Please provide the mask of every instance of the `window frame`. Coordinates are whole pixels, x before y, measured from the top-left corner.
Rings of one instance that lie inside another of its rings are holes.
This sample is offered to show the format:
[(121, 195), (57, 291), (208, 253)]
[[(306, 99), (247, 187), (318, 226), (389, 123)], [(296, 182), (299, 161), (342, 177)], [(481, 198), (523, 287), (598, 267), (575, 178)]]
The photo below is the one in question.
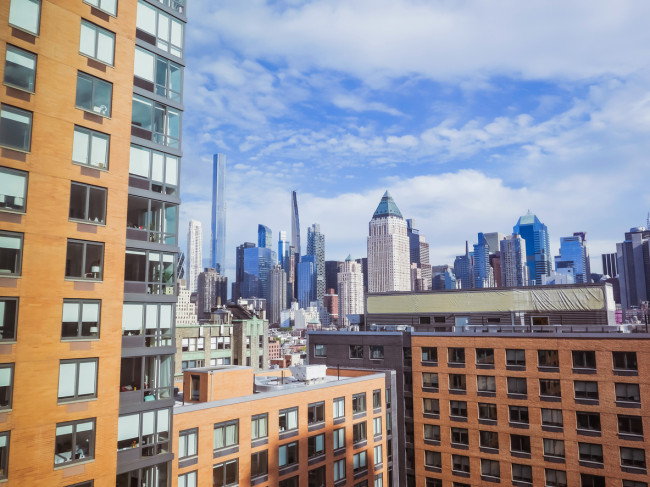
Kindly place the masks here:
[[(105, 248), (104, 242), (74, 239), (67, 239), (66, 264), (66, 268), (69, 260), (68, 258), (70, 250), (70, 244), (82, 244), (83, 246), (81, 263), (80, 267), (82, 271), (83, 276), (71, 276), (67, 274), (67, 268), (66, 271), (65, 280), (76, 281), (80, 280), (89, 281), (102, 282), (103, 279)], [(95, 267), (99, 267), (99, 272), (88, 272), (90, 273), (83, 272), (86, 268), (87, 252), (88, 246), (99, 246), (101, 249), (101, 255), (99, 263), (97, 266), (91, 266), (91, 269)], [(99, 274), (99, 277), (84, 277), (88, 274)]]
[[(251, 440), (253, 441), (262, 440), (268, 438), (268, 413), (264, 413), (260, 414), (254, 415), (251, 418)], [(262, 421), (264, 425), (264, 434), (262, 435), (260, 431), (261, 430), (260, 425)]]
[[(59, 361), (59, 373), (57, 393), (57, 404), (64, 404), (77, 402), (81, 402), (97, 398), (98, 388), (98, 380), (99, 376), (98, 371), (98, 363), (99, 359), (96, 357), (94, 358), (89, 358), (67, 359)], [(84, 394), (79, 394), (81, 364), (94, 364), (95, 375), (92, 393)], [(73, 396), (61, 396), (62, 376), (61, 370), (64, 365), (74, 365), (75, 367), (73, 383), (74, 391)]]
[[(636, 351), (612, 351), (612, 366), (614, 371), (633, 372), (638, 372), (638, 359)], [(621, 357), (625, 363), (623, 367), (617, 367), (617, 358), (618, 354), (623, 354)], [(634, 368), (627, 364), (630, 362), (629, 357), (634, 356)]]
[(11, 27), (15, 28), (21, 31), (37, 37), (40, 35), (40, 24), (42, 12), (42, 4), (41, 0), (20, 0), (24, 2), (26, 1), (34, 4), (38, 4), (38, 17), (36, 23), (37, 27), (36, 31), (31, 31), (25, 27), (14, 24), (11, 23), (11, 7), (14, 3), (15, 0), (11, 0), (9, 12), (8, 23)]
[(352, 359), (363, 359), (364, 355), (363, 350), (363, 345), (354, 344), (350, 344), (349, 347), (349, 358)]
[[(108, 188), (88, 184), (75, 181), (71, 181), (70, 197), (68, 219), (70, 221), (87, 224), (102, 226), (106, 226), (107, 208), (107, 201)], [(103, 215), (101, 220), (90, 220), (90, 216), (89, 216), (91, 204), (91, 189), (96, 191), (103, 192), (104, 197), (103, 206)], [(84, 198), (85, 200), (83, 211), (84, 217), (80, 218), (76, 218), (69, 215), (72, 210), (73, 204), (73, 188), (74, 186), (85, 188)]]
[[(55, 429), (54, 467), (56, 467), (69, 465), (95, 459), (96, 427), (96, 418), (89, 418), (59, 423), (56, 424)], [(72, 433), (70, 449), (71, 457), (69, 460), (56, 463), (58, 453), (57, 452), (57, 438), (59, 437), (56, 431), (57, 429), (72, 426)], [(75, 451), (74, 456), (78, 455), (76, 449), (78, 446), (77, 442), (78, 426), (91, 423), (91, 440), (89, 443), (89, 454), (90, 455), (78, 458), (72, 458), (72, 451)]]
[[(14, 89), (33, 94), (35, 93), (35, 87), (37, 68), (37, 64), (38, 55), (34, 53), (11, 44), (7, 43), (5, 53), (5, 64), (3, 78), (3, 84)], [(31, 88), (18, 85), (7, 81), (7, 55), (11, 50), (15, 51), (19, 54), (25, 55), (25, 57), (33, 57), (34, 65), (31, 78)]]
[(340, 450), (346, 448), (345, 427), (340, 427), (342, 428), (337, 428), (333, 430), (332, 435), (332, 446), (334, 451)]
[[(182, 111), (174, 107), (135, 93), (132, 94), (132, 104), (139, 103), (150, 107), (148, 126), (136, 125), (134, 117), (137, 112), (136, 110), (132, 110), (131, 126), (142, 132), (142, 135), (134, 134), (135, 136), (159, 145), (173, 149), (180, 149), (181, 145), (182, 131)], [(175, 117), (178, 123), (178, 135), (171, 135), (174, 117)], [(158, 115), (162, 115), (160, 121), (162, 124), (162, 128), (156, 129)], [(143, 137), (145, 132), (151, 135), (147, 137)]]
[[(544, 369), (557, 369), (560, 365), (559, 350), (555, 349), (541, 349), (537, 350), (538, 360), (538, 367)], [(544, 360), (542, 361), (543, 356)]]
[[(137, 280), (127, 279), (126, 271), (129, 264), (125, 257), (125, 274), (124, 278), (125, 284), (129, 283), (142, 284), (144, 285), (141, 292), (150, 295), (167, 295), (175, 293), (177, 268), (177, 254), (172, 252), (136, 248), (127, 246), (125, 250), (125, 255), (144, 256), (144, 269), (138, 269), (144, 272), (143, 279)], [(155, 266), (159, 266), (158, 280), (150, 279), (151, 274), (156, 275), (155, 270)], [(169, 269), (165, 270), (165, 266), (170, 263), (169, 258), (170, 256), (172, 267), (170, 273)], [(157, 255), (159, 260), (151, 259)]]
[[(96, 61), (107, 66), (114, 67), (115, 57), (116, 34), (94, 23), (87, 20), (82, 17), (81, 20), (80, 27), (79, 54), (83, 56)], [(99, 43), (100, 33), (112, 39), (111, 59), (109, 63), (105, 60), (98, 57)], [(82, 39), (84, 26), (94, 31), (94, 43), (93, 41), (94, 49), (94, 54), (85, 53), (82, 49)]]
[[(280, 433), (284, 433), (294, 431), (299, 429), (299, 409), (296, 405), (296, 407), (281, 409), (278, 414), (278, 425)], [(289, 429), (289, 423), (288, 418), (295, 415), (295, 427)], [(281, 424), (281, 420), (284, 416), (285, 420), (284, 430)]]
[[(602, 446), (601, 444), (592, 443), (584, 442), (578, 442), (578, 446), (579, 460), (582, 461), (591, 463), (604, 464), (604, 458)], [(589, 447), (589, 454), (585, 453), (583, 458), (582, 446)], [(597, 456), (597, 452), (595, 455), (592, 450), (598, 451), (600, 448), (600, 456)]]
[(268, 450), (263, 450), (255, 452), (251, 452), (251, 461), (250, 465), (251, 471), (251, 479), (258, 479), (262, 477), (268, 476)]
[[(497, 412), (498, 408), (496, 403), (485, 403), (479, 402), (477, 409), (478, 419), (486, 421), (498, 421), (498, 416)], [(490, 413), (486, 415), (482, 415), (482, 410)]]
[(320, 401), (318, 402), (309, 404), (307, 410), (308, 425), (313, 425), (320, 424), (325, 422), (325, 401)]
[(15, 363), (2, 363), (0, 366), (0, 371), (4, 370), (8, 370), (9, 380), (9, 385), (5, 386), (0, 385), (0, 390), (6, 388), (8, 390), (1, 396), (2, 402), (6, 402), (5, 406), (0, 404), (0, 412), (12, 411), (13, 405), (13, 388), (15, 380)]
[[(451, 417), (462, 418), (468, 418), (467, 401), (451, 400), (449, 402), (449, 413)], [(460, 413), (462, 414), (456, 414), (456, 412)], [(464, 415), (462, 413), (464, 409)]]
[[(85, 107), (77, 103), (77, 93), (75, 96), (75, 108), (101, 117), (110, 119), (112, 115), (113, 83), (91, 75), (82, 71), (77, 71), (77, 91), (78, 93), (79, 79), (81, 78), (91, 82), (91, 105), (95, 107), (96, 86), (99, 85), (104, 84), (110, 87), (109, 95), (110, 99), (110, 106), (106, 106), (106, 112), (102, 114), (102, 110), (97, 111), (92, 108)], [(98, 106), (101, 110), (102, 105)]]
[[(239, 418), (217, 423), (214, 424), (213, 431), (213, 452), (217, 453), (227, 449), (234, 448), (239, 446)], [(228, 428), (234, 426), (235, 426), (235, 433), (234, 442), (228, 444)], [(217, 446), (217, 442), (218, 436), (222, 436), (221, 441), (224, 443), (220, 446)]]
[[(572, 365), (573, 369), (580, 370), (597, 370), (597, 365), (596, 352), (592, 350), (572, 350)], [(593, 367), (589, 362), (591, 361), (590, 358), (593, 358)]]
[(543, 448), (544, 456), (565, 459), (566, 453), (565, 442), (563, 439), (549, 438), (543, 438)]
[(184, 473), (178, 473), (178, 480), (177, 487), (196, 487), (197, 483), (198, 470), (188, 472)]
[[(222, 481), (221, 486), (226, 487), (237, 486), (239, 482), (239, 466), (238, 457), (233, 459), (229, 460), (213, 465), (212, 469), (213, 477), (213, 484), (216, 485), (216, 473), (218, 469), (223, 469)], [(232, 469), (232, 473), (234, 473), (235, 477), (232, 482), (228, 482), (228, 474), (231, 468), (234, 464), (234, 469)]]
[[(542, 426), (547, 426), (557, 428), (563, 428), (563, 410), (561, 409), (545, 408), (541, 408), (540, 416), (541, 418), (541, 422)], [(547, 410), (551, 416), (556, 416), (558, 412), (561, 420), (559, 424), (557, 423), (545, 422), (544, 417)]]
[[(1, 103), (0, 106), (0, 147), (23, 153), (31, 153), (31, 141), (33, 126), (33, 111), (23, 109), (9, 104)], [(7, 117), (2, 116), (5, 111), (20, 116), (27, 117), (29, 121), (25, 135), (26, 144), (20, 146), (16, 145), (12, 145), (2, 142), (2, 131), (3, 119)]]
[(476, 365), (489, 366), (494, 366), (495, 362), (494, 361), (494, 348), (475, 348), (476, 361)]
[[(144, 189), (161, 194), (174, 195), (178, 194), (180, 190), (180, 168), (179, 157), (134, 143), (130, 144), (129, 159), (129, 185)], [(136, 155), (140, 153), (146, 154), (147, 174), (145, 177), (138, 166), (141, 162)], [(167, 182), (169, 161), (173, 161), (175, 168), (173, 172), (173, 176), (175, 180), (175, 184)], [(160, 167), (156, 169), (156, 162), (156, 158), (160, 158)], [(155, 179), (154, 173), (160, 172), (160, 179)], [(139, 184), (132, 184), (131, 178), (134, 178)]]
[[(283, 469), (289, 466), (299, 464), (300, 458), (299, 449), (299, 445), (298, 441), (293, 441), (288, 443), (284, 444), (278, 446), (278, 468)], [(281, 464), (282, 449), (286, 449), (286, 463)], [(290, 453), (295, 453), (295, 458), (290, 457)]]
[(327, 357), (327, 345), (325, 344), (314, 344), (314, 357)]
[(97, 3), (97, 5), (93, 4), (93, 0), (82, 0), (83, 2), (84, 3), (90, 5), (90, 6), (99, 10), (113, 17), (117, 17), (117, 8), (118, 4), (117, 0), (115, 0), (115, 11), (111, 11), (106, 9), (101, 6), (104, 2), (104, 0), (95, 0)]
[[(307, 437), (307, 454), (308, 458), (312, 458), (320, 456), (325, 455), (326, 449), (326, 441), (324, 433), (314, 435)], [(322, 442), (320, 451), (318, 448), (318, 444), (319, 438)]]
[[(178, 432), (179, 438), (178, 445), (178, 460), (180, 461), (196, 457), (198, 456), (198, 440), (199, 428), (193, 428), (184, 430)], [(190, 453), (191, 449), (192, 445), (194, 453)], [(191, 439), (193, 436), (193, 443)]]
[(367, 449), (362, 451), (358, 452), (353, 455), (353, 471), (355, 475), (359, 473), (368, 469), (367, 454)]
[(367, 441), (367, 421), (361, 421), (352, 425), (353, 439), (353, 445), (366, 441)]
[[(93, 299), (77, 299), (63, 298), (62, 315), (61, 341), (75, 341), (96, 340), (100, 340), (101, 322), (101, 300)], [(65, 309), (67, 304), (74, 305), (78, 305), (77, 330), (77, 334), (74, 336), (64, 336), (64, 323), (73, 323), (72, 321), (68, 322), (64, 321), (66, 312)], [(83, 335), (83, 328), (84, 306), (87, 305), (97, 305), (97, 321), (89, 327), (89, 331), (96, 328), (95, 334), (87, 335)]]
[[(559, 379), (539, 378), (539, 393), (540, 397), (545, 398), (561, 398), (561, 382)], [(552, 394), (549, 392), (555, 392), (552, 390), (557, 385), (557, 394)]]
[(333, 481), (336, 482), (346, 479), (346, 459), (340, 459), (333, 462)]
[(464, 455), (452, 454), (452, 472), (459, 472), (469, 474), (470, 472), (470, 461), (469, 457)]
[(361, 393), (357, 393), (352, 396), (352, 411), (353, 415), (357, 414), (366, 413), (367, 409), (366, 394), (365, 392)]
[[(518, 482), (530, 484), (533, 484), (533, 477), (532, 468), (530, 465), (513, 463), (511, 464), (512, 474), (512, 478), (513, 482)], [(524, 472), (531, 474), (524, 477)]]
[[(526, 367), (526, 349), (505, 349), (506, 361), (506, 366), (515, 367)], [(514, 358), (508, 359), (509, 351), (511, 355), (514, 355)], [(521, 360), (520, 355), (523, 355), (523, 360)]]
[(476, 375), (477, 388), (477, 392), (481, 393), (496, 394), (496, 380), (495, 376), (485, 375)]
[[(600, 414), (598, 411), (576, 411), (576, 429), (579, 434), (582, 431), (597, 432), (601, 433), (602, 429)], [(597, 421), (594, 421), (594, 418), (597, 418)], [(584, 420), (586, 420), (586, 425), (584, 424)]]
[(448, 347), (448, 364), (459, 365), (465, 365), (466, 361), (465, 348), (463, 347)]
[[(15, 343), (17, 339), (17, 331), (20, 301), (20, 297), (0, 296), (0, 301), (1, 307), (4, 311), (4, 315), (0, 315), (0, 322), (2, 325), (0, 328), (0, 343)], [(4, 322), (11, 316), (8, 316), (10, 311), (5, 303), (14, 302), (13, 324), (11, 326), (12, 337), (5, 338), (5, 330), (7, 323)]]
[[(78, 165), (104, 171), (108, 171), (109, 167), (110, 153), (110, 134), (108, 134), (75, 124), (73, 132), (73, 139), (72, 164)], [(75, 155), (75, 140), (81, 140), (76, 138), (77, 133), (82, 134), (88, 137), (88, 141), (86, 153), (86, 158), (88, 162), (84, 162), (74, 159)], [(93, 147), (95, 138), (100, 139), (104, 139), (106, 142), (106, 150), (104, 163), (98, 161), (97, 165), (92, 163)]]
[[(185, 50), (185, 28), (182, 22), (177, 19), (173, 16), (153, 6), (138, 0), (138, 13), (137, 17), (145, 17), (139, 14), (141, 4), (145, 8), (149, 8), (153, 10), (155, 15), (155, 33), (146, 30), (140, 26), (136, 25), (136, 32), (140, 31), (154, 38), (156, 47), (178, 58), (182, 58)], [(173, 28), (172, 26), (175, 21), (180, 26), (181, 46), (173, 45), (171, 41)], [(168, 18), (168, 28), (166, 34), (167, 41), (163, 38), (159, 37), (160, 33), (159, 31), (161, 23), (159, 17), (164, 16)], [(161, 43), (168, 45), (165, 47), (160, 45)], [(147, 43), (152, 44), (147, 39)]]
[[(616, 402), (619, 402), (633, 404), (641, 404), (640, 385), (637, 383), (615, 382), (615, 396)], [(638, 400), (634, 399), (630, 399), (628, 391), (625, 396), (619, 396), (619, 386), (625, 386), (626, 391), (632, 388), (636, 387), (636, 397), (638, 397)]]
[[(530, 419), (528, 406), (511, 405), (508, 405), (508, 417), (510, 423), (523, 424), (529, 425)], [(526, 421), (522, 421), (521, 415), (524, 411), (526, 416)], [(517, 419), (515, 420), (512, 419), (514, 411), (516, 413)]]
[[(151, 51), (140, 46), (136, 46), (135, 54), (135, 62), (137, 67), (139, 60), (138, 52), (145, 56), (150, 56), (152, 63), (152, 79), (149, 79), (139, 74), (134, 70), (134, 84), (139, 87), (146, 90), (155, 95), (159, 96), (177, 103), (182, 103), (183, 92), (182, 94), (184, 74), (183, 66), (165, 57), (159, 55)], [(180, 88), (178, 91), (171, 88), (172, 68), (177, 68), (180, 74)], [(158, 79), (159, 69), (159, 63), (165, 64), (165, 84)], [(139, 82), (136, 80), (143, 80)]]

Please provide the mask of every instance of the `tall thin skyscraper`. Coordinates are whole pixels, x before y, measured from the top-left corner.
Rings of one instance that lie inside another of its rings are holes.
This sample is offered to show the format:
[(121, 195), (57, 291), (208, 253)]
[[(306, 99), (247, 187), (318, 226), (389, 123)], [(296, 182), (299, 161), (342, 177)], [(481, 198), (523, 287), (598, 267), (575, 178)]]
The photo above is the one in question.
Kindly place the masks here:
[(222, 275), (225, 275), (225, 254), (226, 232), (225, 180), (226, 164), (226, 158), (225, 154), (215, 154), (213, 157), (213, 178), (212, 211), (210, 257), (211, 267)]
[(300, 238), (300, 229), (298, 208), (297, 201), (297, 195), (296, 191), (292, 191), (291, 204), (291, 222), (292, 226), (291, 245), (294, 247), (296, 255), (297, 253), (299, 257), (301, 253)]
[(188, 287), (191, 292), (196, 292), (198, 276), (203, 271), (202, 260), (202, 225), (200, 221), (194, 220), (190, 220), (187, 238), (188, 281)]
[(409, 240), (407, 233), (407, 225), (401, 214), (390, 193), (386, 190), (369, 224), (369, 236), (367, 240), (368, 270), (368, 292), (372, 293), (396, 291), (409, 291), (411, 287), (410, 282), (410, 263)]
[(272, 248), (272, 232), (270, 228), (264, 225), (260, 224), (258, 226), (258, 247), (265, 248)]
[(542, 223), (537, 216), (529, 212), (528, 214), (520, 217), (517, 223), (513, 228), (513, 233), (519, 234), (526, 241), (526, 259), (529, 270), (529, 279), (537, 285), (541, 285), (543, 275), (550, 276), (551, 267), (550, 244), (548, 230), (545, 224)]
[(287, 285), (286, 271), (278, 264), (271, 269), (269, 277), (269, 298), (267, 302), (268, 315), (270, 324), (276, 324), (280, 323), (281, 310), (286, 308), (287, 298), (286, 299)]
[(322, 304), (326, 290), (325, 267), (325, 236), (320, 231), (320, 227), (318, 224), (314, 224), (308, 228), (307, 237), (307, 255), (313, 255), (315, 258), (316, 272), (315, 291), (317, 300)]
[(351, 256), (348, 256), (345, 262), (341, 263), (337, 277), (338, 297), (338, 305), (339, 327), (346, 328), (350, 325), (347, 315), (352, 314), (364, 314), (364, 308), (363, 276), (360, 264), (352, 260)]

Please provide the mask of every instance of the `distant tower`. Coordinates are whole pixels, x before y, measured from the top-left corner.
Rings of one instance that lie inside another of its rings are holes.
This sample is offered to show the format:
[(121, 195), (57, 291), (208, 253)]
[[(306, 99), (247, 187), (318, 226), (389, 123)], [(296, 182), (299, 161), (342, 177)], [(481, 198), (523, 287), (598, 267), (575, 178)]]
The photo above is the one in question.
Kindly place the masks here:
[(360, 264), (352, 260), (351, 256), (348, 256), (346, 260), (340, 266), (337, 278), (338, 292), (338, 322), (340, 328), (348, 327), (350, 323), (346, 315), (353, 314), (364, 314), (364, 308), (363, 277)]
[(560, 255), (555, 257), (555, 270), (559, 272), (568, 268), (572, 268), (576, 283), (587, 283), (591, 282), (590, 262), (589, 252), (586, 241), (586, 232), (576, 232), (570, 237), (561, 237)]
[(301, 260), (297, 265), (297, 296), (300, 308), (306, 308), (310, 306), (310, 303), (316, 299), (315, 287), (316, 279), (316, 258), (312, 255), (303, 255)]
[(325, 262), (325, 236), (320, 231), (320, 227), (318, 224), (314, 224), (308, 228), (307, 237), (307, 255), (312, 255), (315, 257), (316, 273), (316, 281), (315, 288), (316, 298), (322, 305), (326, 289)]
[(486, 288), (493, 287), (494, 283), (494, 278), (492, 268), (490, 265), (490, 247), (487, 240), (482, 232), (478, 232), (478, 243), (473, 246), (474, 250), (473, 268), (474, 284), (474, 288)]
[(298, 208), (297, 201), (297, 195), (296, 191), (292, 191), (291, 206), (291, 221), (292, 227), (291, 242), (291, 246), (293, 246), (297, 255), (300, 256), (301, 252), (300, 241), (300, 229)]
[(281, 266), (278, 264), (273, 266), (270, 272), (269, 300), (267, 302), (268, 315), (270, 324), (276, 324), (280, 323), (281, 310), (286, 308), (286, 304), (287, 280), (286, 273)]
[(415, 219), (407, 219), (407, 234), (409, 238), (410, 252), (410, 264), (416, 263), (417, 268), (421, 269), (421, 277), (424, 283), (424, 290), (431, 289), (432, 283), (432, 275), (431, 266), (429, 260), (429, 246), (424, 236), (420, 234), (419, 230), (415, 228)]
[(258, 247), (272, 249), (272, 232), (270, 228), (264, 225), (260, 224), (258, 226)]
[(466, 240), (466, 251), (464, 255), (457, 256), (454, 262), (454, 273), (458, 284), (460, 284), (460, 288), (465, 289), (471, 289), (474, 285), (474, 281), (472, 277), (472, 265), (473, 255), (469, 251), (468, 243)]
[(369, 224), (369, 236), (367, 240), (368, 270), (368, 292), (372, 293), (396, 291), (410, 291), (410, 264), (409, 241), (407, 234), (407, 225), (401, 214), (390, 193), (386, 190)]
[(517, 223), (513, 228), (513, 232), (518, 234), (526, 241), (526, 260), (529, 271), (529, 279), (539, 286), (542, 282), (542, 276), (546, 276), (550, 275), (551, 267), (550, 244), (547, 226), (541, 222), (535, 214), (529, 213), (520, 217)]
[(215, 269), (207, 268), (199, 274), (197, 282), (197, 307), (196, 312), (199, 319), (210, 319), (212, 309), (219, 305), (225, 305), (227, 300), (227, 276), (221, 276)]
[(529, 285), (528, 268), (526, 264), (526, 245), (524, 240), (516, 233), (511, 236), (507, 236), (500, 241), (501, 286), (506, 287), (516, 287), (525, 286)]
[(202, 225), (200, 221), (190, 219), (187, 240), (188, 279), (188, 290), (192, 293), (197, 291), (197, 279), (203, 268), (202, 263)]
[(215, 154), (213, 158), (213, 177), (212, 210), (211, 233), (210, 258), (211, 266), (222, 275), (225, 275), (225, 257), (226, 223), (225, 188), (226, 154)]

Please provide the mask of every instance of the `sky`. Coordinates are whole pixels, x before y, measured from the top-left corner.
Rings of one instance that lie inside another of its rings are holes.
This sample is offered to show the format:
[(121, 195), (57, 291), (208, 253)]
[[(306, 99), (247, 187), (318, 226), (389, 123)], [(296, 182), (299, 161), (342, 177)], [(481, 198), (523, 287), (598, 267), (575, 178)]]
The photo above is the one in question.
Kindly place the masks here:
[(202, 221), (204, 262), (209, 258), (211, 204), (212, 154), (219, 152), (227, 155), (226, 196), (227, 212), (226, 273), (232, 280), (236, 246), (246, 241), (256, 242), (259, 222), (272, 228), (275, 250), (279, 230), (291, 231), (290, 193), (297, 190), (303, 245), (308, 225), (319, 223), (326, 240), (326, 260), (365, 257), (369, 222), (385, 190), (389, 190), (405, 218), (412, 218), (429, 243), (431, 264), (452, 264), (455, 256), (464, 253), (465, 241), (476, 244), (478, 232), (511, 232), (519, 217), (531, 210), (548, 226), (553, 254), (558, 254), (560, 237), (585, 230), (592, 257), (592, 271), (601, 272), (600, 254), (613, 251), (629, 227), (645, 225), (650, 205), (648, 178), (650, 171), (650, 2), (635, 1), (483, 0), (188, 0), (181, 187), (180, 246), (185, 249), (189, 218)]

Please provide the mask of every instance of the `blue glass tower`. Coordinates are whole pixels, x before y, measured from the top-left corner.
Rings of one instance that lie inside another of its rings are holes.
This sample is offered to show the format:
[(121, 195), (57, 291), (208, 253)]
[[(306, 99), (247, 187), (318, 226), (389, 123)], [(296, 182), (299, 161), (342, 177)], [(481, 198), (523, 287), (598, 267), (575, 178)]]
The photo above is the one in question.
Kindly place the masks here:
[(474, 251), (474, 263), (473, 267), (474, 281), (474, 288), (483, 288), (490, 287), (490, 273), (491, 267), (489, 262), (490, 248), (488, 243), (483, 233), (479, 231), (478, 236), (478, 243), (473, 245)]
[(258, 226), (258, 247), (265, 248), (272, 248), (272, 232), (270, 228), (264, 225), (260, 224)]
[(468, 244), (466, 241), (466, 251), (464, 255), (457, 256), (454, 262), (454, 271), (457, 281), (459, 281), (461, 289), (472, 289), (474, 284), (472, 277), (472, 258), (473, 254), (468, 251)]
[(303, 255), (297, 266), (298, 271), (297, 282), (297, 295), (300, 308), (307, 308), (312, 301), (316, 300), (316, 280), (317, 270), (316, 257), (313, 255)]
[(226, 229), (225, 187), (226, 154), (215, 154), (213, 158), (213, 178), (212, 201), (211, 235), (210, 250), (210, 257), (211, 267), (217, 270), (222, 276), (225, 271), (225, 251)]
[(240, 293), (240, 297), (244, 298), (255, 297), (269, 299), (269, 284), (270, 272), (276, 261), (276, 257), (275, 252), (270, 249), (261, 247), (250, 247), (243, 249), (243, 279), (239, 287)]
[(538, 285), (542, 283), (542, 276), (546, 275), (550, 275), (551, 268), (550, 245), (548, 231), (546, 225), (541, 222), (536, 215), (529, 212), (528, 214), (520, 217), (517, 223), (513, 228), (513, 232), (518, 234), (526, 241), (526, 261), (529, 271), (529, 279)]
[(560, 255), (555, 257), (555, 267), (556, 271), (568, 268), (572, 268), (576, 283), (590, 283), (590, 271), (589, 252), (586, 243), (586, 234), (583, 232), (576, 232), (570, 237), (561, 237)]

